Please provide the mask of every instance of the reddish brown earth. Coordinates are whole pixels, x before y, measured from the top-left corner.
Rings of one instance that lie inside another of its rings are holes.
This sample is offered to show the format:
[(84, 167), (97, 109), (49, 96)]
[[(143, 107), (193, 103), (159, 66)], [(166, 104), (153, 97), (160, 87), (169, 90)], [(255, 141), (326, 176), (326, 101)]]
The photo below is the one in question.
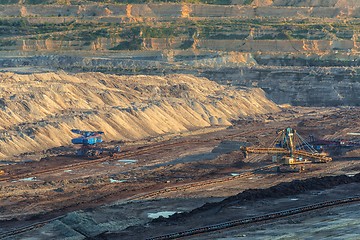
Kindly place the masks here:
[[(89, 225), (74, 225), (74, 221), (66, 220), (75, 215), (80, 218), (93, 219), (101, 216), (107, 207), (97, 207), (111, 203), (109, 209), (127, 206), (113, 212), (109, 219), (102, 219), (96, 230), (86, 227), (85, 236), (97, 236), (102, 231), (109, 231), (108, 238), (123, 236), (133, 240), (139, 228), (149, 221), (145, 213), (161, 211), (158, 209), (179, 209), (183, 212), (189, 211), (207, 202), (214, 202), (250, 189), (267, 188), (285, 182), (290, 182), (296, 179), (308, 179), (314, 177), (331, 176), (345, 174), (353, 174), (359, 172), (359, 151), (355, 149), (337, 156), (333, 156), (334, 160), (326, 164), (309, 164), (303, 173), (278, 173), (272, 168), (254, 172), (254, 170), (271, 164), (271, 156), (252, 155), (245, 160), (237, 144), (248, 142), (257, 146), (268, 146), (275, 137), (276, 130), (289, 126), (295, 128), (304, 136), (312, 134), (321, 138), (356, 138), (345, 133), (357, 131), (360, 127), (358, 120), (360, 113), (359, 108), (298, 108), (284, 109), (280, 114), (270, 114), (240, 119), (227, 128), (209, 128), (175, 136), (164, 136), (165, 141), (149, 140), (148, 144), (141, 142), (125, 142), (122, 153), (112, 159), (99, 163), (85, 165), (80, 168), (64, 168), (69, 164), (96, 161), (96, 159), (79, 159), (72, 155), (49, 157), (38, 162), (4, 166), (5, 174), (1, 179), (10, 177), (15, 179), (1, 182), (1, 193), (0, 210), (2, 223), (0, 229), (2, 233), (31, 223), (66, 214), (75, 210), (88, 209), (84, 213), (78, 212), (68, 214), (61, 222), (71, 228), (75, 229)], [(176, 229), (165, 229), (161, 233), (162, 225), (152, 224), (150, 230), (141, 234), (141, 238), (158, 234), (190, 227), (195, 220), (198, 226), (226, 219), (221, 217), (221, 210), (212, 221), (210, 212), (217, 212), (216, 208), (205, 211), (206, 221), (199, 220), (199, 215), (192, 215), (181, 222), (185, 221), (183, 227), (177, 220), (173, 223), (179, 225)], [(229, 181), (202, 185), (177, 191), (169, 191), (141, 200), (136, 200), (144, 194), (165, 188), (204, 181), (220, 179), (245, 172), (250, 172), (248, 176)], [(134, 218), (132, 222), (115, 227), (106, 221), (121, 221), (115, 217), (123, 215)], [(58, 220), (45, 225), (54, 236), (61, 237), (56, 224)], [(17, 173), (33, 173), (34, 181), (16, 178)], [(41, 236), (41, 228), (25, 233), (22, 237)], [(358, 193), (358, 189), (354, 188), (345, 194), (332, 195), (334, 198)], [(56, 167), (61, 167), (58, 171), (40, 173)], [(277, 208), (293, 206), (279, 204)], [(291, 192), (287, 195), (298, 194), (304, 192)], [(261, 212), (272, 211), (272, 208), (265, 209)], [(137, 160), (125, 162), (119, 159)], [(114, 143), (104, 144), (109, 148)], [(309, 203), (318, 201), (313, 198)], [(136, 201), (128, 202), (131, 198)], [(134, 228), (127, 228), (131, 226), (138, 226)], [(305, 190), (316, 189), (311, 187)]]

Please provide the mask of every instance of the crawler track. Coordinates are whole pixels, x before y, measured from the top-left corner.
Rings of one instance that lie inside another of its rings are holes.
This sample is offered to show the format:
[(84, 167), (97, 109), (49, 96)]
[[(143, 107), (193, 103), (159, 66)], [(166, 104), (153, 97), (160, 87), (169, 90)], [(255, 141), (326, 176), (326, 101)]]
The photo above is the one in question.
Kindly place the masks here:
[(112, 157), (108, 156), (94, 160), (79, 162), (72, 164), (65, 165), (37, 171), (8, 176), (6, 177), (0, 178), (0, 182), (22, 179), (23, 178), (33, 177), (42, 174), (47, 174), (55, 172), (67, 170), (71, 170), (84, 167), (93, 165), (108, 161), (112, 161), (124, 158), (132, 157), (164, 148), (175, 147), (179, 147), (184, 145), (201, 143), (205, 143), (211, 141), (219, 141), (226, 138), (226, 139), (249, 134), (254, 134), (258, 132), (261, 132), (265, 129), (257, 129), (259, 130), (246, 131), (239, 133), (225, 136), (227, 137), (202, 140), (196, 139), (183, 141), (179, 142), (169, 143), (162, 143), (150, 146), (146, 146), (140, 149), (136, 150), (132, 152), (124, 153), (120, 153), (116, 154)]
[[(67, 170), (71, 169), (71, 170), (79, 168), (86, 166), (90, 166), (96, 164), (97, 164), (108, 161), (112, 161), (127, 157), (132, 157), (137, 155), (140, 154), (146, 153), (166, 147), (171, 147), (184, 145), (190, 143), (189, 141), (185, 141), (183, 142), (171, 143), (152, 146), (137, 150), (130, 153), (121, 153), (117, 154), (112, 157), (108, 156), (94, 160), (85, 161), (66, 165), (48, 169), (21, 174), (19, 174), (0, 179), (0, 182), (19, 179), (30, 177), (46, 173), (52, 173), (54, 172)], [(201, 142), (199, 141), (191, 141), (191, 143)]]
[[(106, 157), (95, 160), (80, 162), (63, 166), (22, 174), (15, 175), (0, 179), (0, 182), (30, 177), (46, 173), (53, 173), (59, 171), (64, 171), (64, 170), (80, 168), (85, 166), (89, 166), (103, 162), (117, 160), (122, 158), (131, 157), (141, 154), (159, 150), (159, 149), (173, 147), (177, 147), (188, 144), (204, 143), (209, 141), (220, 140), (223, 138), (213, 138), (215, 139), (201, 140), (193, 140), (171, 143), (162, 143), (151, 146), (147, 146), (129, 153), (119, 153), (112, 157)], [(155, 198), (165, 193), (181, 191), (193, 188), (201, 187), (212, 184), (220, 184), (238, 179), (252, 176), (255, 172), (271, 168), (275, 165), (270, 165), (256, 169), (252, 171), (246, 172), (237, 176), (232, 176), (218, 179), (208, 180), (200, 182), (192, 183), (171, 187), (133, 196), (123, 200), (128, 201)], [(6, 233), (0, 234), (0, 239), (9, 237), (39, 228), (47, 223), (60, 218), (64, 216), (59, 216), (59, 217), (35, 223)], [(247, 131), (231, 135), (225, 138), (229, 138), (253, 133), (263, 131), (261, 130), (254, 131)], [(107, 196), (98, 197), (101, 199)]]
[(345, 204), (349, 204), (360, 201), (360, 196), (356, 196), (347, 198), (319, 203), (302, 207), (290, 209), (273, 213), (268, 214), (244, 219), (240, 219), (221, 223), (202, 227), (198, 228), (189, 229), (184, 231), (153, 237), (147, 238), (147, 240), (163, 240), (179, 238), (187, 236), (209, 233), (209, 232), (223, 230), (229, 228), (247, 224), (251, 224), (269, 220), (275, 220), (280, 218), (294, 215), (329, 207), (334, 207)]
[[(256, 172), (264, 170), (277, 166), (272, 164), (265, 167), (259, 168), (252, 171), (246, 172), (240, 175), (223, 178), (193, 183), (180, 185), (179, 186), (171, 187), (154, 191), (149, 193), (136, 195), (132, 197), (125, 199), (125, 202), (145, 199), (158, 197), (162, 194), (171, 192), (182, 191), (192, 188), (201, 187), (212, 184), (217, 184), (231, 181), (246, 177), (250, 177)], [(60, 216), (55, 218), (39, 222), (20, 228), (1, 234), (0, 235), (0, 239), (2, 239), (20, 234), (26, 232), (39, 228), (50, 222), (54, 220), (60, 219), (64, 216)], [(99, 197), (104, 199), (104, 196)]]
[(188, 189), (206, 186), (206, 185), (217, 184), (228, 182), (243, 178), (252, 176), (257, 172), (273, 168), (274, 167), (278, 166), (278, 164), (272, 164), (247, 172), (246, 172), (236, 176), (232, 176), (216, 179), (203, 181), (199, 182), (180, 185), (166, 188), (151, 192), (149, 193), (136, 195), (128, 200), (139, 200), (158, 197), (159, 196), (166, 193), (172, 192), (183, 191)]
[[(157, 151), (164, 148), (177, 147), (184, 145), (202, 143), (213, 141), (219, 141), (223, 139), (229, 139), (233, 137), (251, 134), (263, 131), (261, 130), (245, 131), (240, 133), (229, 135), (223, 138), (216, 138), (205, 140), (200, 140), (196, 139), (172, 143), (162, 143), (150, 146), (146, 146), (140, 149), (130, 152), (119, 153), (112, 157), (106, 157), (94, 160), (75, 163), (48, 169), (10, 176), (0, 179), (0, 182), (19, 179), (36, 176), (42, 174), (47, 174), (71, 169), (75, 169), (93, 165), (108, 161), (114, 161), (123, 158), (131, 157), (150, 152)], [(219, 179), (210, 180), (199, 182), (186, 184), (154, 191), (149, 193), (141, 194), (125, 199), (125, 201), (139, 200), (143, 199), (154, 198), (162, 194), (171, 192), (182, 191), (193, 188), (202, 187), (206, 185), (223, 183), (250, 176), (254, 174), (255, 172), (271, 168), (275, 165), (270, 165), (256, 169), (252, 171), (246, 172), (237, 176), (232, 176)], [(6, 238), (30, 231), (41, 227), (54, 220), (62, 218), (64, 216), (60, 216), (55, 218), (39, 222), (4, 233), (0, 235), (0, 239)], [(99, 198), (105, 197), (103, 196)]]

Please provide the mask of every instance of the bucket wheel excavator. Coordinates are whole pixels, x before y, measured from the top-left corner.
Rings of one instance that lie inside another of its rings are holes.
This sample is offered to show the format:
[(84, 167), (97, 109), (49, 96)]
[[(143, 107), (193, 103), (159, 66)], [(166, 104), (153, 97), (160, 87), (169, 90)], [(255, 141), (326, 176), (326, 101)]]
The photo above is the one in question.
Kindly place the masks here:
[[(257, 154), (273, 154), (272, 161), (280, 164), (289, 166), (291, 165), (313, 163), (326, 163), (332, 161), (331, 157), (327, 156), (325, 152), (319, 153), (302, 137), (298, 134), (296, 130), (289, 127), (277, 132), (277, 137), (272, 143), (270, 147), (266, 148), (246, 147), (240, 147), (245, 157), (246, 158), (250, 153)], [(299, 171), (304, 169), (303, 165)], [(297, 171), (297, 168), (294, 167), (293, 169)], [(277, 169), (280, 170), (280, 168)]]

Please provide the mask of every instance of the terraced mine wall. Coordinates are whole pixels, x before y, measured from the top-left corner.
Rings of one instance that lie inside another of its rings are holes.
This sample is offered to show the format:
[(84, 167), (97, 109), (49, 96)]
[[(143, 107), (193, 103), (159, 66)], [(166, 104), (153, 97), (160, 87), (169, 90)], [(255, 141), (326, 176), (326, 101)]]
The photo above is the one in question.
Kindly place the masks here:
[(166, 18), (187, 17), (201, 18), (224, 17), (245, 17), (249, 18), (260, 17), (295, 17), (299, 16), (304, 17), (320, 17), (324, 18), (343, 17), (357, 18), (360, 17), (360, 4), (357, 2), (350, 7), (334, 6), (327, 4), (324, 6), (304, 6), (293, 4), (286, 6), (281, 5), (265, 6), (237, 5), (216, 5), (194, 4), (134, 4), (122, 5), (104, 4), (99, 6), (95, 4), (79, 5), (2, 5), (2, 9), (0, 9), (0, 16), (9, 17), (42, 17), (46, 16), (51, 17), (106, 17), (112, 16), (117, 17), (140, 17), (149, 18), (154, 17), (162, 19)]
[(360, 92), (360, 68), (329, 67), (325, 68), (317, 67), (286, 68), (268, 67), (255, 67), (253, 68), (246, 68), (238, 69), (230, 68), (219, 71), (206, 71), (202, 74), (212, 79), (223, 79), (222, 83), (235, 85), (239, 86), (260, 87), (266, 92), (268, 97), (278, 104), (290, 103), (294, 105), (305, 106), (338, 106), (342, 105), (351, 106), (360, 106), (360, 97), (358, 93)]
[[(343, 105), (360, 106), (360, 75), (359, 60), (355, 59), (345, 62), (331, 58), (322, 60), (306, 59), (291, 59), (287, 58), (264, 60), (255, 58), (250, 54), (239, 54), (227, 55), (203, 53), (197, 57), (187, 54), (173, 56), (173, 61), (169, 62), (160, 50), (157, 54), (151, 51), (146, 55), (137, 56), (133, 54), (126, 57), (97, 58), (82, 56), (72, 56), (62, 55), (22, 57), (10, 57), (0, 59), (0, 65), (10, 69), (22, 69), (22, 72), (31, 72), (38, 69), (30, 66), (41, 66), (42, 71), (47, 68), (55, 70), (57, 68), (73, 72), (92, 71), (98, 71), (129, 75), (145, 74), (152, 75), (164, 75), (176, 73), (186, 73), (206, 77), (221, 84), (242, 87), (260, 87), (266, 92), (268, 97), (278, 104), (290, 103), (294, 105), (309, 106), (336, 106)], [(271, 65), (258, 65), (257, 61), (266, 63), (270, 61)]]
[[(344, 51), (359, 51), (360, 45), (357, 41), (349, 40), (317, 40), (313, 41), (295, 40), (198, 40), (194, 46), (194, 48), (199, 49), (218, 51), (225, 51), (254, 52), (273, 52), (273, 51), (281, 53), (288, 52), (307, 52)], [(12, 44), (0, 46), (1, 50), (34, 51), (50, 51), (79, 50), (88, 51), (105, 50), (116, 47), (123, 39), (112, 39), (100, 38), (91, 43), (84, 41), (76, 41), (66, 42), (59, 40), (37, 40), (33, 39), (21, 40), (13, 40)], [(182, 38), (145, 38), (141, 41), (140, 46), (148, 50), (165, 50), (180, 49), (186, 39)]]
[(96, 71), (110, 73), (132, 75), (142, 74), (153, 75), (165, 75), (173, 73), (183, 73), (206, 77), (219, 83), (242, 87), (254, 86), (262, 88), (272, 100), (278, 103), (288, 103), (296, 105), (317, 106), (360, 105), (359, 97), (355, 93), (359, 91), (359, 80), (358, 75), (360, 63), (358, 56), (360, 45), (359, 37), (360, 27), (360, 2), (353, 0), (310, 0), (294, 1), (290, 0), (254, 1), (234, 0), (222, 5), (206, 4), (170, 3), (134, 4), (130, 1), (125, 4), (115, 4), (111, 1), (98, 4), (88, 1), (73, 1), (62, 4), (58, 1), (44, 1), (40, 4), (28, 5), (37, 1), (22, 1), (22, 5), (16, 1), (0, 1), (0, 70), (30, 73), (63, 70), (71, 72)]

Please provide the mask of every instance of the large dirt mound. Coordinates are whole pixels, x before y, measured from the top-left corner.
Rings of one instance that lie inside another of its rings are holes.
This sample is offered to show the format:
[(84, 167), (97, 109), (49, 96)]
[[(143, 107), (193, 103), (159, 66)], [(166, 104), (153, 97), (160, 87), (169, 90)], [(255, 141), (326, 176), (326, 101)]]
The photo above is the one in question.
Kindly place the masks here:
[(189, 75), (171, 75), (163, 77), (155, 76), (127, 76), (107, 75), (99, 73), (85, 73), (73, 75), (65, 73), (49, 73), (22, 75), (9, 72), (0, 74), (0, 89), (2, 93), (0, 101), (0, 139), (1, 143), (0, 158), (7, 158), (25, 152), (42, 150), (62, 145), (68, 145), (73, 135), (69, 130), (75, 128), (93, 130), (101, 130), (105, 132), (105, 140), (134, 140), (161, 134), (179, 132), (215, 125), (229, 125), (230, 120), (237, 117), (278, 111), (278, 107), (264, 96), (264, 92), (259, 89), (252, 89), (236, 90), (216, 83), (204, 78), (199, 78)]

